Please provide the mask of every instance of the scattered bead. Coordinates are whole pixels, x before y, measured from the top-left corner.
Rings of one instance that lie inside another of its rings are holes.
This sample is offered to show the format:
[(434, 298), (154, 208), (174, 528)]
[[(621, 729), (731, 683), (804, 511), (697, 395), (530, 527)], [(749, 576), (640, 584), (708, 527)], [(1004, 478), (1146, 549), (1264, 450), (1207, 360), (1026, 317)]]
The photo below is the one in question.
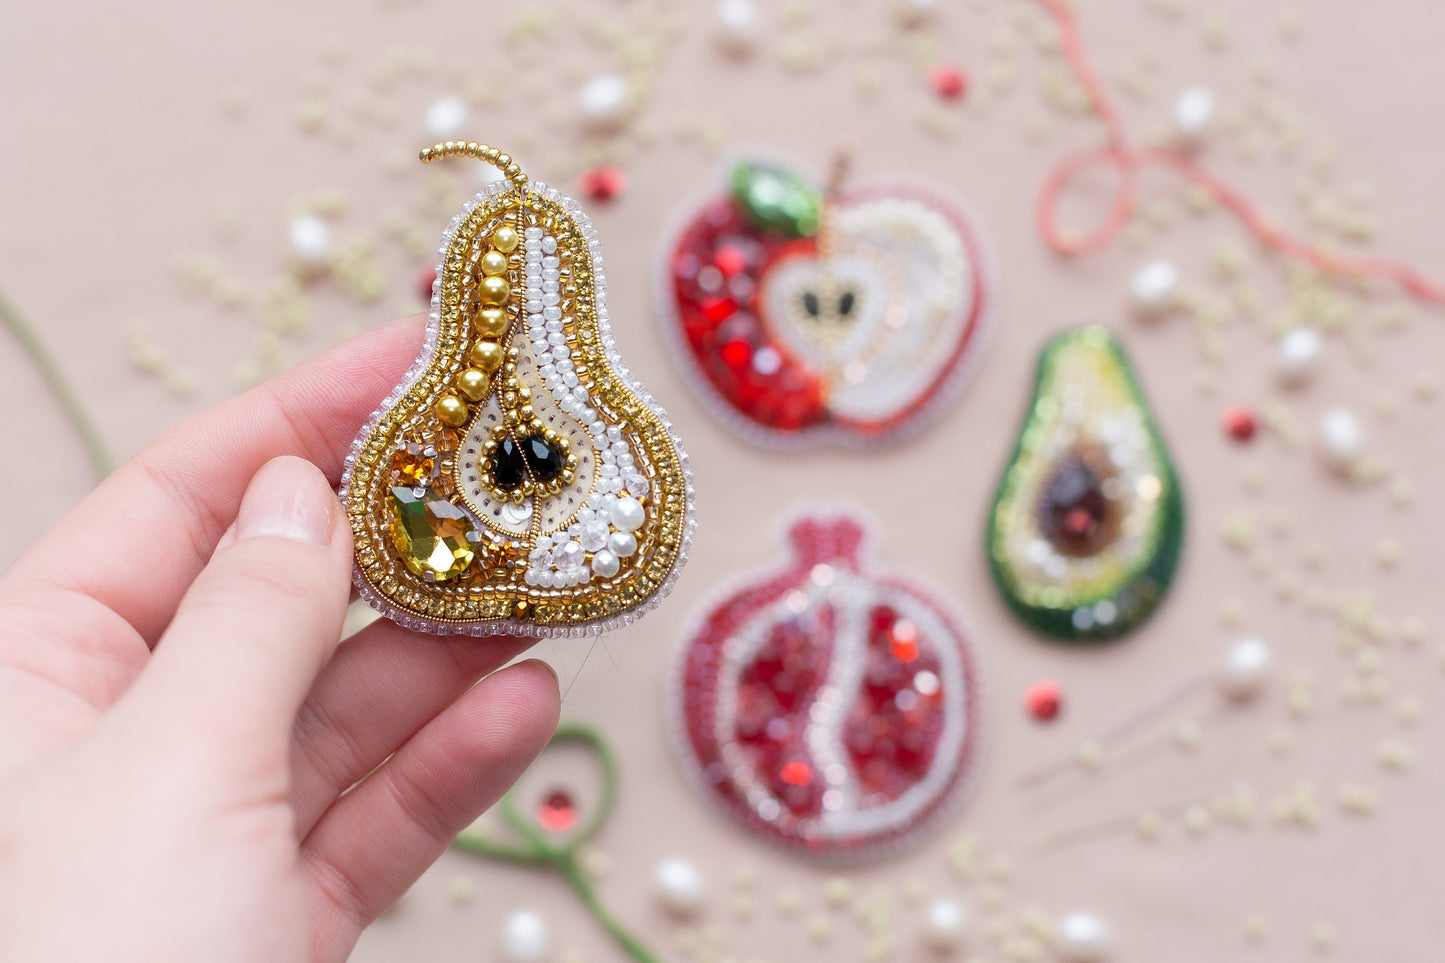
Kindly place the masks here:
[(956, 100), (963, 96), (967, 88), (966, 78), (961, 70), (953, 65), (945, 64), (938, 64), (931, 68), (928, 75), (928, 81), (930, 86), (939, 97), (948, 100)]
[(435, 268), (430, 266), (422, 269), (417, 275), (416, 286), (417, 291), (422, 301), (429, 303), (433, 295), (433, 287), (437, 276)]
[(1212, 92), (1203, 86), (1194, 86), (1185, 90), (1177, 99), (1174, 110), (1174, 121), (1176, 132), (1185, 143), (1196, 143), (1207, 133), (1215, 113), (1215, 101)]
[(584, 119), (595, 126), (614, 126), (622, 117), (627, 107), (630, 93), (627, 81), (619, 75), (605, 74), (592, 79), (581, 88), (578, 95), (578, 105)]
[(1057, 930), (1057, 947), (1060, 959), (1068, 963), (1098, 963), (1106, 958), (1112, 943), (1111, 932), (1106, 922), (1095, 914), (1084, 912), (1072, 912), (1062, 918)]
[(536, 963), (546, 957), (549, 946), (549, 937), (545, 921), (540, 914), (529, 910), (521, 910), (513, 913), (505, 922), (502, 940), (503, 957), (510, 963)]
[(291, 250), (296, 260), (307, 266), (315, 266), (323, 264), (330, 255), (330, 230), (326, 223), (319, 218), (309, 215), (301, 215), (292, 219), (288, 226), (288, 234)]
[(934, 950), (946, 952), (955, 948), (961, 943), (967, 928), (967, 916), (962, 908), (957, 902), (947, 899), (937, 899), (930, 903), (925, 912), (924, 934), (926, 941)]
[(1249, 408), (1239, 405), (1231, 405), (1224, 410), (1221, 420), (1224, 430), (1234, 439), (1242, 442), (1251, 440), (1257, 432), (1257, 422), (1254, 414)]
[(702, 906), (706, 893), (706, 887), (702, 876), (693, 864), (684, 859), (673, 857), (660, 862), (655, 872), (654, 883), (656, 896), (668, 912), (679, 917), (687, 917), (696, 913)]
[(1130, 290), (1133, 303), (1138, 312), (1147, 317), (1157, 316), (1172, 309), (1177, 302), (1179, 273), (1172, 263), (1161, 260), (1152, 263), (1139, 270), (1133, 277)]
[(1363, 450), (1363, 434), (1357, 419), (1351, 412), (1341, 407), (1327, 410), (1320, 420), (1319, 439), (1322, 456), (1329, 465), (1338, 470), (1344, 470), (1357, 461)]
[(742, 53), (751, 50), (756, 41), (758, 33), (758, 18), (754, 3), (750, 0), (722, 0), (717, 5), (716, 16), (719, 38), (722, 45), (736, 53)]
[(1033, 683), (1026, 689), (1024, 699), (1025, 708), (1034, 719), (1045, 722), (1057, 718), (1062, 706), (1062, 691), (1060, 685), (1053, 679), (1042, 679)]
[(1219, 686), (1227, 697), (1237, 700), (1245, 700), (1257, 695), (1267, 680), (1270, 661), (1269, 647), (1259, 638), (1246, 638), (1232, 646), (1226, 656), (1219, 679)]
[(439, 141), (453, 138), (460, 133), (467, 120), (467, 108), (465, 103), (460, 97), (447, 97), (434, 102), (428, 109), (425, 116), (426, 130), (431, 137)]
[(1318, 332), (1310, 328), (1298, 328), (1283, 337), (1278, 344), (1276, 352), (1276, 367), (1280, 379), (1287, 384), (1300, 384), (1312, 377), (1315, 371), (1323, 343)]
[(1192, 752), (1198, 749), (1203, 737), (1203, 728), (1197, 720), (1186, 720), (1179, 723), (1176, 727), (1174, 733), (1175, 744), (1182, 750)]
[(619, 168), (612, 165), (604, 165), (583, 172), (579, 177), (579, 184), (582, 191), (589, 198), (599, 201), (608, 201), (614, 199), (624, 191), (626, 186), (626, 174)]

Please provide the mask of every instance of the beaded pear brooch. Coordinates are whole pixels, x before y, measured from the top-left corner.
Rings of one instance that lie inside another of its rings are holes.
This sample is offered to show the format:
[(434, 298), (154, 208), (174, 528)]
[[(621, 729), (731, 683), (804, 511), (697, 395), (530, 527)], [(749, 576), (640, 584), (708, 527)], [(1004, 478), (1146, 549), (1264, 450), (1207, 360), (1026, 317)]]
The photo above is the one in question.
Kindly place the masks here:
[(507, 154), (476, 142), (447, 142), (421, 151), (422, 162), (449, 156), (473, 157), (495, 165), (505, 176), (465, 204), (443, 234), (424, 348), (405, 376), (363, 427), (347, 459), (342, 491), (355, 541), (357, 585), (361, 595), (385, 616), (414, 629), (440, 634), (574, 636), (596, 633), (629, 622), (667, 595), (685, 560), (694, 526), (689, 462), (664, 413), (622, 362), (610, 332), (600, 249), (593, 227), (573, 200), (541, 184), (532, 184)]
[(669, 700), (678, 750), (703, 795), (775, 846), (820, 858), (855, 859), (896, 851), (941, 822), (961, 794), (979, 751), (980, 696), (973, 650), (956, 616), (921, 585), (870, 569), (863, 548), (865, 529), (854, 517), (804, 517), (790, 527), (791, 558), (776, 571), (754, 577), (704, 611), (685, 640), (672, 674)]
[(676, 354), (695, 377), (689, 379), (723, 423), (747, 438), (766, 443), (815, 442), (859, 443), (894, 438), (937, 410), (962, 383), (981, 345), (994, 294), (982, 241), (972, 221), (952, 203), (921, 187), (881, 183), (843, 190), (841, 161), (825, 190), (785, 168), (742, 162), (731, 168), (728, 191), (696, 209), (664, 248), (658, 290), (659, 313)]

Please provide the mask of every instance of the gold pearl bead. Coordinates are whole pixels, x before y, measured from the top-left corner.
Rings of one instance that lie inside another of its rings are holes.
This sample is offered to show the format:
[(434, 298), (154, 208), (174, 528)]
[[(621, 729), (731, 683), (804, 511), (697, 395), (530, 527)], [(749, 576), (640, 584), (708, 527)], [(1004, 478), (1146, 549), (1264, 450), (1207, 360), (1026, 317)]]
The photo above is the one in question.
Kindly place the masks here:
[(470, 354), (470, 359), (472, 363), (486, 372), (491, 373), (499, 369), (504, 359), (504, 353), (500, 345), (486, 341), (479, 341), (473, 347)]
[(493, 305), (500, 305), (506, 302), (510, 294), (510, 286), (507, 280), (501, 277), (490, 276), (483, 278), (478, 287), (479, 297), (484, 304)]
[(456, 389), (469, 401), (474, 403), (479, 402), (484, 398), (490, 387), (491, 380), (489, 375), (485, 372), (476, 368), (467, 368), (460, 373), (455, 380)]
[(490, 250), (480, 258), (480, 268), (484, 275), (491, 276), (497, 276), (505, 274), (508, 268), (508, 258), (503, 254), (495, 250)]
[(469, 411), (467, 405), (455, 395), (449, 394), (441, 397), (434, 406), (434, 412), (438, 420), (451, 427), (461, 427), (467, 422)]
[(505, 334), (509, 326), (510, 321), (504, 309), (495, 307), (481, 309), (474, 318), (474, 325), (478, 333), (484, 337), (493, 338), (499, 338)]
[(499, 251), (509, 254), (516, 250), (520, 240), (518, 233), (510, 226), (504, 225), (497, 228), (494, 232), (491, 239), (492, 245)]

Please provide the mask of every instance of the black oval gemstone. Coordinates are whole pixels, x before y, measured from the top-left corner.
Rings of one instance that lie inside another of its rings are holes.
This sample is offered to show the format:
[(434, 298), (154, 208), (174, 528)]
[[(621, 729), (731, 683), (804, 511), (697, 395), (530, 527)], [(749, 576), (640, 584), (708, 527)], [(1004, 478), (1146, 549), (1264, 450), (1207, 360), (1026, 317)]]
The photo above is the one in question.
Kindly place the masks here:
[(1111, 477), (1102, 452), (1081, 448), (1071, 451), (1059, 458), (1042, 490), (1038, 508), (1040, 526), (1045, 536), (1061, 553), (1074, 556), (1092, 555), (1106, 547), (1117, 533), (1120, 512), (1116, 502), (1105, 492), (1105, 481)]
[(540, 484), (547, 484), (557, 479), (562, 473), (565, 467), (565, 460), (560, 447), (541, 435), (534, 434), (523, 439), (521, 447), (527, 466), (536, 482)]
[(818, 317), (821, 312), (821, 305), (819, 297), (815, 291), (805, 291), (802, 297), (802, 302), (805, 310), (811, 317)]
[(511, 490), (519, 487), (525, 479), (525, 465), (523, 451), (511, 437), (507, 436), (499, 442), (490, 459), (489, 472), (495, 485), (501, 489)]
[(851, 314), (856, 305), (856, 294), (851, 290), (844, 290), (840, 296), (838, 307), (838, 313), (842, 316), (847, 316)]

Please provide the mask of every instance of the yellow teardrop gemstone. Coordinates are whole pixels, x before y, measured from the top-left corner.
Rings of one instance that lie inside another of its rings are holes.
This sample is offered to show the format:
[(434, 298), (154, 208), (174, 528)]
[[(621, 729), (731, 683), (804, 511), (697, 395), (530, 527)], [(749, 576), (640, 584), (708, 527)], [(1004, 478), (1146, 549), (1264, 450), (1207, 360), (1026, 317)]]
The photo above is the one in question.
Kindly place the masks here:
[(415, 489), (395, 486), (392, 490), (392, 539), (401, 560), (410, 571), (427, 580), (442, 581), (453, 578), (465, 571), (475, 558), (479, 536), (476, 526), (468, 514), (445, 499), (428, 491), (418, 496)]

